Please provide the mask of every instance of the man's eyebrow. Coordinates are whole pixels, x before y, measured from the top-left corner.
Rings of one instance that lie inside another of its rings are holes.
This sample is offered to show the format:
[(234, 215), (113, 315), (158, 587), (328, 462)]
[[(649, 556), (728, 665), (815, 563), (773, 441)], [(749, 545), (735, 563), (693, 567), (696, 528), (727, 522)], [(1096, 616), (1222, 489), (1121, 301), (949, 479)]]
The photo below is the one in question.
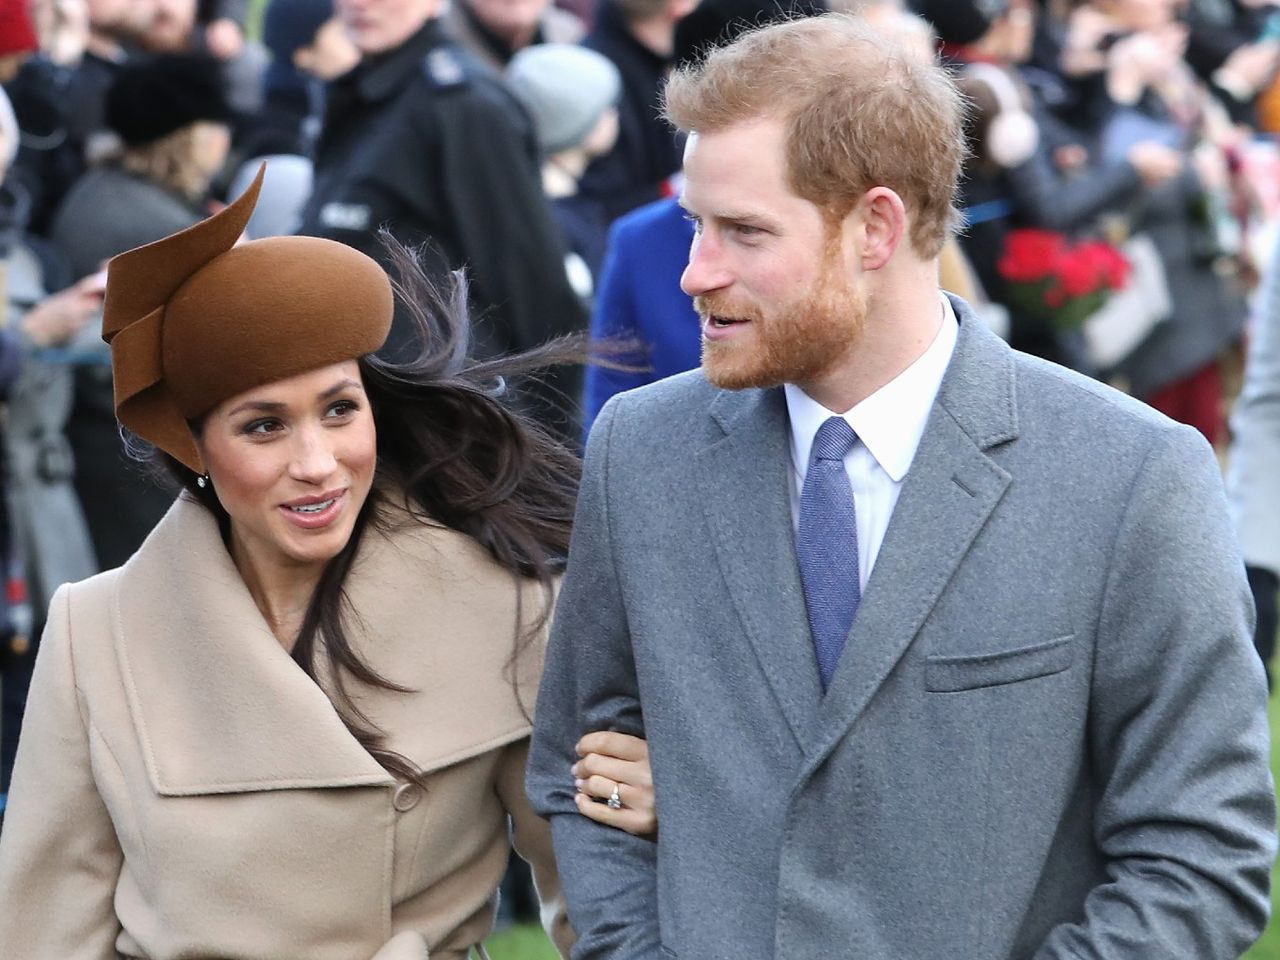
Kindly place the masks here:
[(701, 213), (695, 213), (687, 204), (683, 196), (677, 198), (678, 205), (688, 214), (704, 218), (736, 223), (742, 223), (764, 225), (770, 225), (774, 221), (766, 214), (747, 210), (737, 211), (731, 209), (719, 212)]
[(768, 224), (772, 222), (771, 218), (767, 215), (762, 213), (746, 211), (737, 212), (730, 210), (717, 215), (719, 219), (732, 222)]

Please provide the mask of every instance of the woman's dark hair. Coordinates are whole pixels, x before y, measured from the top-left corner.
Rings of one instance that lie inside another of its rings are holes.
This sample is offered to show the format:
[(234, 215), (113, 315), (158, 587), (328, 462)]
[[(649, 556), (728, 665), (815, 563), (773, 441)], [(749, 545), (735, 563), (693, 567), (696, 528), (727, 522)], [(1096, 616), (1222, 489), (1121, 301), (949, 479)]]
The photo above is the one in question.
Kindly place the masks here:
[[(371, 355), (358, 360), (377, 429), (378, 464), (369, 498), (363, 506), (349, 542), (325, 567), (306, 612), (291, 656), (315, 680), (320, 658), (332, 683), (334, 705), (350, 732), (387, 771), (422, 785), (423, 774), (408, 758), (385, 748), (381, 732), (348, 693), (347, 680), (405, 693), (412, 692), (372, 669), (350, 644), (344, 621), (350, 606), (343, 588), (367, 526), (383, 521), (384, 508), (395, 503), (423, 522), (459, 530), (481, 545), (517, 581), (513, 652), (507, 666), (518, 703), (528, 713), (520, 694), (520, 659), (545, 628), (549, 617), (554, 579), (566, 559), (580, 464), (576, 452), (514, 406), (508, 385), (554, 365), (585, 359), (581, 338), (564, 338), (527, 353), (479, 362), (468, 360), (470, 322), (465, 281), (458, 272), (443, 286), (433, 283), (421, 266), (418, 253), (383, 235), (398, 300), (417, 337), (419, 353), (407, 362), (390, 362)], [(188, 494), (216, 515), (226, 536), (230, 521), (211, 486), (199, 487), (197, 474), (161, 452), (162, 465)], [(524, 598), (529, 592), (544, 598), (537, 617), (525, 617)]]

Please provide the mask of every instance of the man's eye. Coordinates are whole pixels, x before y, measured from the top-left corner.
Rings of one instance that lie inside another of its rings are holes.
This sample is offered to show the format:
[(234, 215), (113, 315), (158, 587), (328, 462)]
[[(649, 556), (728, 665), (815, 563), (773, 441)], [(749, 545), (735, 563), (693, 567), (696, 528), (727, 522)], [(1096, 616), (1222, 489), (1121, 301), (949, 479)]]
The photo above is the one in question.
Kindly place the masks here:
[(763, 230), (759, 227), (753, 225), (740, 223), (733, 225), (733, 231), (742, 237), (753, 237), (762, 234)]
[(703, 227), (703, 222), (700, 217), (690, 214), (685, 214), (684, 219), (694, 225), (694, 229), (695, 235), (701, 234)]

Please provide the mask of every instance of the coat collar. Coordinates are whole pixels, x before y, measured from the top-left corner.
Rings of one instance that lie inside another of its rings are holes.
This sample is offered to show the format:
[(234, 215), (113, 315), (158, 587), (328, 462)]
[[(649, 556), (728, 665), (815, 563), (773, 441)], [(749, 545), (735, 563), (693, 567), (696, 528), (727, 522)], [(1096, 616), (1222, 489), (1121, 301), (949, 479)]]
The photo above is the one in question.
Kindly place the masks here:
[[(396, 781), (350, 735), (321, 686), (307, 676), (275, 639), (233, 564), (210, 512), (185, 497), (180, 497), (136, 554), (119, 572), (111, 601), (111, 628), (132, 718), (154, 790), (167, 796), (321, 787), (387, 786)], [(529, 722), (516, 700), (504, 669), (511, 650), (515, 591), (509, 574), (493, 565), (469, 539), (449, 531), (410, 521), (389, 532), (367, 530), (346, 586), (351, 608), (359, 613), (347, 619), (350, 639), (380, 675), (418, 691), (409, 695), (350, 684), (360, 707), (387, 733), (388, 745), (428, 771), (528, 734)], [(465, 610), (479, 599), (489, 601), (483, 613)]]
[(426, 21), (419, 30), (397, 47), (383, 54), (366, 58), (347, 74), (334, 82), (341, 88), (354, 89), (360, 98), (370, 104), (380, 103), (401, 92), (422, 70), (423, 60), (431, 50), (446, 42), (442, 25), (434, 18)]
[(798, 571), (790, 505), (788, 427), (782, 388), (718, 393), (709, 408), (720, 434), (697, 458), (706, 483), (716, 485), (733, 476), (741, 496), (705, 500), (715, 548), (750, 642), (794, 736), (815, 765), (834, 747), (896, 665), (1007, 486), (1010, 477), (986, 452), (1018, 436), (1015, 356), (959, 298), (950, 297), (960, 328), (955, 348), (894, 513), (833, 686), (824, 698), (821, 692)]

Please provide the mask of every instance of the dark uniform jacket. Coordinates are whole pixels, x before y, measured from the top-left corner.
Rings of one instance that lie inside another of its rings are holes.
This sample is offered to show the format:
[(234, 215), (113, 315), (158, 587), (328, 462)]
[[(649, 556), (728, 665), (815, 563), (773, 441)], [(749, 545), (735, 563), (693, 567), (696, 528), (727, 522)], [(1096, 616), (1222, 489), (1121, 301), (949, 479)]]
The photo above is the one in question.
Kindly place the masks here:
[(671, 61), (651, 51), (632, 35), (620, 10), (609, 0), (604, 0), (599, 5), (594, 26), (582, 44), (611, 59), (622, 75), (622, 91), (619, 105), (619, 137), (613, 149), (592, 163), (582, 181), (582, 191), (604, 202), (610, 220), (663, 196), (663, 182), (681, 168), (682, 148), (675, 131), (661, 115), (661, 93)]
[[(405, 243), (433, 242), (428, 265), (439, 272), (465, 266), (472, 283), (472, 297), (484, 319), (477, 325), (477, 354), (488, 355), (533, 347), (555, 336), (585, 328), (585, 316), (565, 274), (563, 245), (541, 189), (532, 129), (526, 114), (496, 75), (446, 36), (438, 22), (431, 21), (395, 51), (366, 61), (330, 86), (323, 130), (317, 148), (315, 190), (303, 216), (301, 233), (337, 239), (385, 261), (376, 231), (384, 224)], [(402, 354), (410, 330), (405, 317), (397, 317), (385, 353)], [(562, 377), (555, 386), (577, 401), (577, 385)]]

